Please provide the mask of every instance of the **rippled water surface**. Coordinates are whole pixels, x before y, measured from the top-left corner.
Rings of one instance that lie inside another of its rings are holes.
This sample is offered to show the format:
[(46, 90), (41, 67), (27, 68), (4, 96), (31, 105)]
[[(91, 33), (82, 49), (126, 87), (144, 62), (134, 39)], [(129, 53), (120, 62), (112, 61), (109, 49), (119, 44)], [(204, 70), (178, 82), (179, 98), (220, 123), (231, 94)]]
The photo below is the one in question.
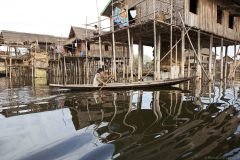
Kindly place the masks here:
[(151, 90), (139, 91), (123, 91), (75, 92), (50, 88), (47, 86), (45, 81), (40, 79), (28, 82), (24, 81), (10, 81), (0, 77), (0, 160), (12, 160), (16, 159), (29, 160), (71, 159), (92, 160), (119, 159), (123, 160), (127, 159), (131, 160), (136, 159), (159, 159), (163, 160), (186, 159), (240, 159), (240, 111), (239, 89), (240, 83), (236, 82), (232, 84), (217, 83), (214, 85), (204, 85), (201, 88), (197, 83), (193, 86), (188, 84), (172, 87)]

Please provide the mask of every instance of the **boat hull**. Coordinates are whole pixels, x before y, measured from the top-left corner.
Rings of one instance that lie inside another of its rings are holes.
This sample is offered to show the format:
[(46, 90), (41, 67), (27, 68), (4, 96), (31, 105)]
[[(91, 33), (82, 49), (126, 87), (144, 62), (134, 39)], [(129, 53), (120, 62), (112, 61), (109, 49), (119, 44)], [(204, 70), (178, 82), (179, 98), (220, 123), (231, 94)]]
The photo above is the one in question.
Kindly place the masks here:
[(51, 84), (48, 86), (52, 87), (55, 87), (67, 89), (81, 91), (87, 91), (106, 90), (130, 90), (135, 89), (154, 88), (167, 86), (170, 86), (178, 84), (192, 80), (194, 78), (190, 77), (192, 78), (182, 78), (167, 80), (158, 81), (144, 82), (125, 83), (110, 83), (106, 85), (108, 86), (101, 86), (95, 87), (91, 85), (78, 85), (70, 84), (66, 85), (56, 84)]

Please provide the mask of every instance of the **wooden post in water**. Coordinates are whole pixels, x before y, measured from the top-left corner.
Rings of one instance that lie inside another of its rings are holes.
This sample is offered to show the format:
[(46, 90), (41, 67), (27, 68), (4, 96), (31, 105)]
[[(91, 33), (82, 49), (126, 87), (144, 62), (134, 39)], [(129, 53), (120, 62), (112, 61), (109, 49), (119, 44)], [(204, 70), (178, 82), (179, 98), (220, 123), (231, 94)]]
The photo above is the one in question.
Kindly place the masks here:
[(191, 68), (190, 63), (191, 57), (190, 52), (191, 54), (190, 49), (188, 49), (188, 74), (187, 74), (189, 78), (190, 76), (190, 66)]
[(221, 49), (220, 58), (221, 62), (220, 69), (220, 80), (223, 80), (223, 51), (224, 53), (223, 46), (223, 42), (224, 44), (223, 39), (222, 37), (221, 39)]
[(132, 47), (133, 38), (131, 34), (130, 33), (129, 27), (127, 30), (128, 35), (128, 39), (129, 51), (129, 59), (130, 73), (130, 78), (131, 76), (130, 81), (133, 82), (133, 45)]
[(202, 63), (201, 48), (201, 32), (202, 31), (198, 30), (198, 57), (199, 63), (197, 63), (197, 75), (199, 79), (202, 79), (202, 72), (200, 71), (202, 71), (201, 67)]
[(170, 8), (171, 12), (171, 20), (170, 24), (171, 22), (170, 31), (170, 50), (171, 48), (170, 57), (170, 78), (173, 79), (173, 68), (171, 67), (173, 67), (172, 63), (173, 59), (173, 0), (171, 0), (171, 10)]
[(156, 33), (157, 35), (156, 26), (156, 20), (155, 5), (155, 0), (153, 0), (153, 9), (154, 21), (153, 25), (154, 33), (154, 80), (158, 79), (157, 78), (157, 51), (156, 50), (157, 46), (157, 42)]
[(228, 46), (226, 46), (225, 49), (225, 55), (224, 68), (224, 79), (226, 83), (227, 77), (227, 72), (228, 66), (227, 62), (228, 50)]
[(89, 74), (88, 59), (88, 46), (87, 48), (88, 44), (88, 40), (87, 42), (88, 35), (87, 28), (87, 16), (86, 19), (86, 32), (85, 47), (86, 58), (85, 67), (85, 72), (84, 76), (86, 76), (86, 84), (88, 84), (89, 80)]
[(115, 31), (114, 26), (114, 5), (113, 0), (112, 1), (112, 44), (113, 58), (113, 63), (112, 67), (113, 67), (114, 80), (116, 81), (117, 80), (116, 65), (116, 49), (115, 38), (114, 29)]
[(157, 72), (156, 80), (160, 80), (161, 78), (161, 74), (160, 76), (161, 72), (160, 74), (161, 70), (161, 61), (160, 63), (161, 59), (161, 32), (157, 32), (157, 37), (155, 38), (157, 38), (156, 42), (157, 40), (156, 54), (157, 52), (156, 59), (156, 70), (157, 68), (156, 72)]
[(141, 81), (142, 77), (143, 69), (143, 46), (141, 38), (139, 41), (138, 52), (138, 81)]
[[(175, 43), (176, 47), (175, 48), (175, 67), (178, 68), (178, 41), (176, 36)], [(175, 77), (173, 78), (177, 78), (179, 77)], [(179, 75), (178, 74), (178, 76), (179, 76)]]
[(183, 78), (184, 77), (184, 73), (185, 69), (184, 70), (185, 62), (185, 33), (184, 28), (182, 28), (181, 37), (182, 41), (181, 52), (182, 52), (181, 59), (181, 77)]
[(214, 81), (216, 80), (216, 65), (217, 51), (217, 47), (215, 45), (214, 49), (215, 47), (215, 55), (213, 69), (214, 67), (213, 71)]
[(237, 44), (235, 41), (234, 50), (234, 64), (233, 71), (229, 71), (234, 73), (231, 75), (230, 76), (232, 77), (228, 77), (235, 80), (236, 72), (235, 74), (235, 69), (237, 65), (237, 53), (238, 55), (237, 50)]
[(8, 53), (10, 57), (10, 62), (9, 73), (9, 77), (11, 80), (12, 76), (12, 58), (11, 49), (12, 48), (8, 47)]
[(213, 80), (212, 67), (213, 67), (212, 62), (213, 57), (212, 52), (213, 54), (212, 50), (213, 46), (213, 35), (212, 33), (210, 37), (209, 52), (209, 77), (211, 81)]

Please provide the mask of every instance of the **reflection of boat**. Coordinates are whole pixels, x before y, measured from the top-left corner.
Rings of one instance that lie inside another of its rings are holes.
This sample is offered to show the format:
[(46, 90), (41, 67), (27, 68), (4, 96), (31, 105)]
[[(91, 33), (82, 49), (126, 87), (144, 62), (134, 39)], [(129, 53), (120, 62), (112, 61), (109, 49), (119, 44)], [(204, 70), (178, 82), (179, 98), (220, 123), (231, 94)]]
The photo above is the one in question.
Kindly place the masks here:
[(73, 85), (75, 84), (69, 85), (51, 84), (49, 85), (52, 87), (56, 87), (65, 88), (73, 90), (100, 90), (98, 89), (107, 90), (116, 90), (133, 89), (147, 88), (156, 87), (169, 86), (178, 84), (189, 81), (193, 78), (179, 78), (177, 79), (166, 80), (156, 81), (142, 82), (124, 83), (112, 83), (108, 84), (105, 86), (101, 86), (95, 87), (90, 84), (88, 85)]

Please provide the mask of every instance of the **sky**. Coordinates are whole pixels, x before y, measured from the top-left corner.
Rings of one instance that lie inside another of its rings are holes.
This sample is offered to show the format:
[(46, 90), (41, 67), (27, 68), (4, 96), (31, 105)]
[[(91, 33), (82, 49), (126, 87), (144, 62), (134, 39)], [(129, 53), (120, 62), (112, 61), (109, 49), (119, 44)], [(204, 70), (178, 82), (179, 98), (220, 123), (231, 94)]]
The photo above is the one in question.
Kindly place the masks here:
[[(85, 27), (86, 21), (87, 16), (87, 23), (92, 23), (98, 21), (98, 11), (99, 11), (100, 14), (110, 0), (0, 0), (0, 7), (1, 5), (0, 14), (0, 30), (7, 30), (24, 32), (33, 33), (43, 34), (47, 34), (64, 37), (68, 37), (70, 30), (70, 26), (76, 26)], [(145, 47), (144, 50), (152, 58), (152, 47)], [(233, 57), (233, 47), (229, 47), (229, 55)], [(101, 27), (103, 27), (107, 24), (109, 24), (108, 20), (101, 22), (105, 25)], [(134, 48), (134, 52), (137, 52), (137, 47), (135, 44)], [(218, 49), (218, 56), (220, 53), (220, 49)], [(97, 12), (97, 5), (98, 3), (98, 10)]]
[(0, 3), (1, 8), (0, 11), (0, 30), (11, 30), (15, 31), (35, 33), (44, 34), (51, 34), (51, 35), (68, 37), (71, 26), (81, 26), (85, 27), (84, 24), (86, 24), (86, 16), (88, 16), (88, 23), (93, 22), (97, 22), (98, 18), (97, 7), (97, 1), (99, 8), (99, 13), (103, 10), (109, 0), (92, 0), (1, 0)]

